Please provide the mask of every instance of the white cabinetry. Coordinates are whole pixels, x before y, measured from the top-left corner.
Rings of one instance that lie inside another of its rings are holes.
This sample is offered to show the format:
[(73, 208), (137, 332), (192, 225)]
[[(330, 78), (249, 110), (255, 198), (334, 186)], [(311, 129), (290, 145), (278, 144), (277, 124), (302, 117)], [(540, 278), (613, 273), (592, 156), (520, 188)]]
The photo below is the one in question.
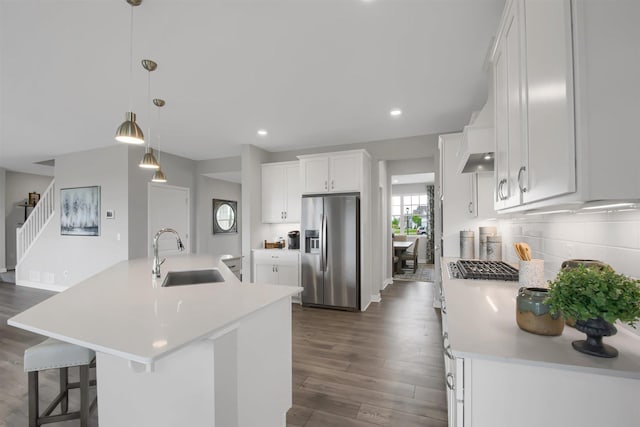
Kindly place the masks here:
[[(253, 250), (254, 274), (254, 282), (259, 283), (272, 284), (288, 286), (300, 286), (300, 255), (299, 251), (287, 250), (271, 249), (269, 250)], [(295, 296), (292, 300), (299, 301), (299, 297)]]
[(476, 232), (476, 247), (478, 242), (478, 233), (477, 228), (481, 221), (495, 217), (495, 212), (493, 208), (493, 182), (491, 173), (458, 173), (457, 168), (458, 160), (456, 154), (462, 141), (462, 133), (440, 135), (439, 140), (440, 162), (440, 196), (442, 200), (443, 242), (442, 252), (444, 256), (459, 257), (459, 231), (472, 229)]
[(289, 162), (265, 164), (262, 165), (262, 223), (300, 223), (300, 218), (301, 200), (299, 162)]
[(220, 257), (223, 263), (224, 262), (231, 272), (239, 279), (241, 279), (241, 273), (242, 257), (239, 255), (224, 255)]
[(338, 192), (361, 192), (363, 184), (364, 162), (369, 160), (369, 155), (363, 150), (348, 151), (333, 153), (325, 153), (318, 155), (309, 155), (299, 156), (301, 172), (300, 176), (302, 183), (302, 194), (312, 194)]
[(640, 87), (636, 82), (640, 67), (640, 56), (624, 54), (636, 49), (640, 34), (640, 27), (626, 18), (640, 15), (640, 3), (617, 0), (602, 2), (595, 0), (573, 1), (507, 0), (492, 56), (494, 80), (496, 145), (495, 170), (495, 209), (511, 211), (565, 205), (577, 205), (591, 201), (620, 200), (635, 200), (640, 198), (640, 172), (631, 159), (637, 159), (640, 154), (639, 145), (626, 142), (638, 138), (634, 120), (640, 115)]

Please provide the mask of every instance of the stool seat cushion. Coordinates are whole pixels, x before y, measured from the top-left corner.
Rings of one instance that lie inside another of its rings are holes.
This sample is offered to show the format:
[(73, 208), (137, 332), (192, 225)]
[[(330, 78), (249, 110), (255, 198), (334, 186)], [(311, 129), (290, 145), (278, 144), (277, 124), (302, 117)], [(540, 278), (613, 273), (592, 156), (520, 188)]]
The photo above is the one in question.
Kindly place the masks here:
[(89, 349), (83, 347), (49, 338), (44, 341), (27, 349), (24, 354), (24, 370), (27, 372), (83, 365), (89, 364), (95, 358), (95, 352)]

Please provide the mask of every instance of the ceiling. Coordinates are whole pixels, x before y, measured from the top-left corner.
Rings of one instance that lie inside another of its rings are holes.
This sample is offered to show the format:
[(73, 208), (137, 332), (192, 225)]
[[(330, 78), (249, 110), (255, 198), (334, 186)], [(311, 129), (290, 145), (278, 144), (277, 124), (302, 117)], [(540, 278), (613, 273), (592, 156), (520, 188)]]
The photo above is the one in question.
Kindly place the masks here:
[[(134, 9), (133, 107), (146, 136), (151, 126), (151, 142), (166, 151), (197, 160), (240, 155), (242, 144), (253, 144), (271, 152), (456, 131), (468, 122), (471, 112), (480, 108), (486, 98), (485, 56), (498, 23), (505, 0), (147, 0)], [(50, 168), (32, 163), (50, 159), (57, 155), (116, 144), (112, 136), (129, 108), (129, 5), (123, 0), (0, 0), (0, 167), (37, 173), (51, 172)], [(153, 106), (147, 110), (147, 72), (139, 65), (142, 58), (154, 59), (160, 66), (151, 76), (152, 96), (166, 99), (159, 121)], [(394, 119), (388, 114), (392, 108), (402, 108), (403, 116)], [(267, 137), (257, 136), (257, 129), (268, 129)]]

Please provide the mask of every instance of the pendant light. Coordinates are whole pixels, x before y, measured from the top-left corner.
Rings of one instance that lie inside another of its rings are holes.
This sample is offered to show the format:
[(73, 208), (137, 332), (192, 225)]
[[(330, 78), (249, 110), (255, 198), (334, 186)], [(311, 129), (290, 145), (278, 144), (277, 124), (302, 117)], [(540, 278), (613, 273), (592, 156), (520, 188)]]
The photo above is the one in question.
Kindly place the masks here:
[(148, 59), (143, 59), (142, 64), (143, 68), (148, 71), (147, 117), (149, 125), (147, 131), (147, 146), (143, 158), (139, 164), (139, 167), (147, 169), (159, 169), (160, 166), (154, 156), (152, 147), (151, 146), (150, 108), (151, 100), (151, 72), (157, 69), (157, 63)]
[[(155, 172), (152, 178), (152, 182), (164, 183), (168, 182), (167, 181), (166, 177), (161, 168), (159, 164), (159, 168)], [(164, 99), (154, 98), (153, 103), (158, 109), (158, 130), (160, 126), (160, 110), (165, 104)], [(158, 159), (160, 159), (160, 131), (158, 131), (157, 143), (158, 151)]]
[[(144, 144), (144, 134), (136, 122), (136, 114), (132, 111), (125, 112), (125, 120), (118, 128), (115, 135), (115, 139), (120, 142), (132, 144)], [(130, 80), (129, 84), (130, 110), (133, 109), (133, 27), (133, 11), (135, 6), (139, 6), (142, 2), (142, 0), (125, 0), (131, 6), (130, 29)]]

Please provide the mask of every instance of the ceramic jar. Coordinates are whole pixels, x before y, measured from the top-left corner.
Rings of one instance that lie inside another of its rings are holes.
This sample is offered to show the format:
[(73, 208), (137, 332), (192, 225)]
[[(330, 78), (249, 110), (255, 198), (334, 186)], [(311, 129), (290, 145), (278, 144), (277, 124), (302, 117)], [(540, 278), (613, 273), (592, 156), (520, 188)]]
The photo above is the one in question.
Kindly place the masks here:
[(528, 332), (541, 335), (554, 336), (562, 334), (564, 327), (564, 321), (561, 315), (559, 314), (553, 316), (549, 311), (549, 306), (543, 302), (548, 297), (548, 289), (544, 288), (522, 287), (519, 290), (516, 303), (516, 320), (519, 327)]

